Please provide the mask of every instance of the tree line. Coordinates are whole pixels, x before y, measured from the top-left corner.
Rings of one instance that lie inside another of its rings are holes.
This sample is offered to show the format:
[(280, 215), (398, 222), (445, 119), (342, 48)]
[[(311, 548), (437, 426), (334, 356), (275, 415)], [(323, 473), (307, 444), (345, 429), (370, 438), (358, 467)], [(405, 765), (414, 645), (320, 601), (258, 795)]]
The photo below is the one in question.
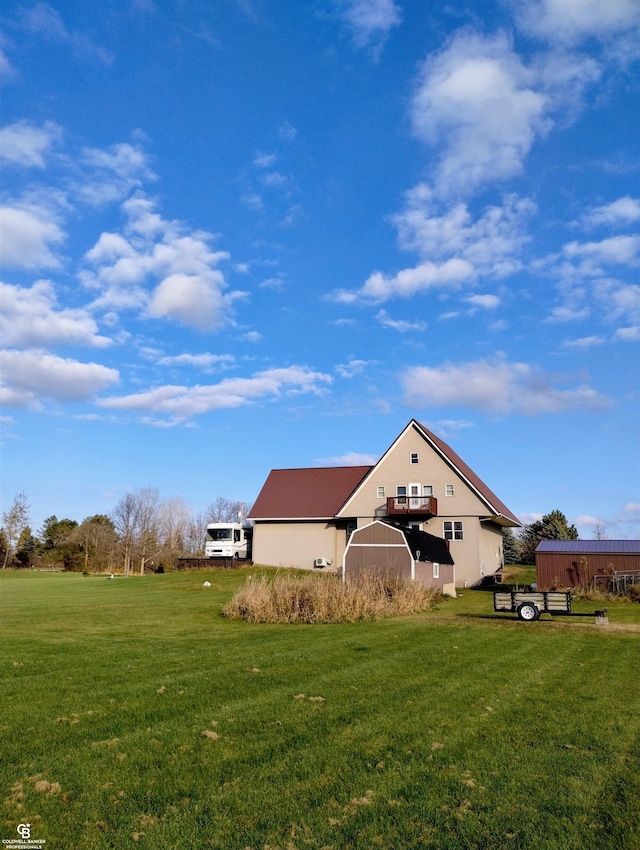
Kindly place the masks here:
[[(565, 515), (561, 511), (556, 509), (545, 515), (539, 520), (525, 525), (514, 534), (511, 528), (503, 528), (503, 559), (505, 564), (535, 565), (535, 549), (542, 540), (575, 540), (579, 539), (578, 531), (573, 524), (569, 524)], [(602, 530), (597, 530), (597, 535), (602, 536)]]
[[(162, 499), (156, 487), (142, 487), (127, 493), (117, 502), (110, 514), (98, 514), (87, 517), (80, 522), (68, 518), (48, 517), (37, 534), (33, 534), (29, 520), (29, 503), (24, 491), (16, 495), (11, 506), (3, 515), (3, 524), (0, 530), (0, 557), (2, 568), (63, 565), (66, 570), (131, 574), (171, 567), (179, 556), (202, 557), (204, 550), (207, 524), (213, 522), (241, 522), (251, 508), (247, 504), (218, 497), (203, 510), (194, 512), (181, 496)], [(578, 531), (557, 508), (535, 522), (525, 525), (515, 533), (509, 528), (503, 529), (503, 558), (505, 564), (535, 565), (535, 550), (540, 540), (577, 540)], [(603, 536), (603, 529), (596, 529), (596, 536)]]
[(142, 487), (127, 493), (118, 501), (110, 513), (88, 516), (80, 522), (69, 518), (48, 517), (39, 531), (34, 534), (30, 523), (28, 498), (24, 492), (16, 494), (12, 504), (2, 515), (3, 524), (0, 530), (0, 556), (2, 568), (57, 567), (77, 571), (133, 574), (170, 568), (179, 556), (199, 557), (204, 555), (207, 524), (214, 522), (241, 522), (251, 508), (247, 504), (218, 497), (203, 510), (194, 512), (182, 497), (162, 498), (156, 487)]

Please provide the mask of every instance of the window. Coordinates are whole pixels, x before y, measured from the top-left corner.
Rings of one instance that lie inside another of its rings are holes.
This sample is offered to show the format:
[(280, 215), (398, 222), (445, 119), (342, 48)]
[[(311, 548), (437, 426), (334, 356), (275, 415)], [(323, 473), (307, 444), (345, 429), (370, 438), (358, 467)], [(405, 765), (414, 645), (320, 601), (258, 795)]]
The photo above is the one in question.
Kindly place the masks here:
[(350, 537), (357, 527), (357, 523), (354, 521), (348, 521), (346, 527), (346, 534), (347, 542), (350, 538)]
[(396, 488), (396, 496), (400, 497), (402, 496), (406, 496), (407, 494), (407, 487), (404, 485), (398, 485)]
[(381, 499), (385, 498), (385, 487), (383, 486), (377, 486), (377, 498)]
[(433, 495), (433, 485), (423, 485), (423, 496), (428, 497), (434, 496)]
[(454, 495), (454, 485), (452, 484), (446, 484), (445, 487), (445, 496), (448, 497), (453, 497)]
[(417, 452), (410, 454), (410, 464), (415, 465), (419, 463), (419, 456)]
[(443, 523), (444, 539), (452, 541), (463, 541), (463, 521), (444, 521)]
[(439, 563), (433, 562), (433, 578), (438, 580), (439, 576)]

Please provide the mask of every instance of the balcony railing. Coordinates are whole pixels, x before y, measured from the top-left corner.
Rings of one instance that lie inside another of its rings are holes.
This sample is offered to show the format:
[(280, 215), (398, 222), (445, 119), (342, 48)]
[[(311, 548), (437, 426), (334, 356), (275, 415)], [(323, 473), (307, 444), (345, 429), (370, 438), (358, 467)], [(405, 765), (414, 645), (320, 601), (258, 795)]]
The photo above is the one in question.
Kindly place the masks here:
[(419, 515), (429, 517), (433, 517), (437, 515), (437, 498), (432, 496), (413, 496), (409, 495), (403, 496), (387, 497), (387, 515)]

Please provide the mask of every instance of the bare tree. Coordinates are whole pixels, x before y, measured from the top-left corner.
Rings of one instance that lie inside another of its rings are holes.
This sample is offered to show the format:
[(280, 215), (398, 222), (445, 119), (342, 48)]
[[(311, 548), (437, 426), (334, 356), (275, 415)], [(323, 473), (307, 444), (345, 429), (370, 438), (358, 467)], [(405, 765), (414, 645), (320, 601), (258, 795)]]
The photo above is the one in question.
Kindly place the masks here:
[(608, 539), (608, 535), (606, 531), (606, 523), (598, 521), (594, 527), (593, 535), (593, 539), (598, 540), (604, 540)]
[(6, 542), (6, 546), (2, 570), (6, 569), (10, 559), (14, 555), (23, 531), (29, 526), (29, 506), (26, 494), (23, 491), (14, 496), (13, 502), (10, 508), (3, 513), (3, 523), (2, 530), (4, 534)]
[(163, 500), (159, 507), (159, 534), (162, 547), (161, 551), (162, 557), (172, 564), (176, 557), (184, 552), (187, 544), (192, 517), (192, 513), (190, 508), (183, 497), (177, 496)]
[(241, 501), (231, 501), (223, 497), (218, 497), (215, 501), (209, 504), (205, 511), (208, 522), (242, 522), (244, 518), (250, 509), (250, 506)]
[(209, 521), (207, 513), (202, 511), (192, 515), (187, 534), (185, 547), (189, 554), (193, 556), (203, 556), (205, 551), (206, 533), (207, 525)]
[(114, 507), (111, 518), (120, 537), (123, 550), (123, 567), (125, 576), (131, 572), (134, 560), (140, 564), (140, 575), (144, 573), (145, 564), (158, 553), (159, 509), (159, 491), (152, 487), (145, 487), (126, 494)]
[(160, 500), (158, 488), (144, 487), (135, 492), (138, 501), (137, 524), (138, 548), (139, 546), (140, 575), (144, 575), (145, 563), (159, 553), (159, 514)]
[(125, 575), (128, 575), (131, 569), (137, 517), (137, 499), (133, 493), (127, 493), (118, 502), (115, 506), (111, 514), (111, 518), (114, 524), (115, 529), (120, 539), (123, 550), (123, 571)]

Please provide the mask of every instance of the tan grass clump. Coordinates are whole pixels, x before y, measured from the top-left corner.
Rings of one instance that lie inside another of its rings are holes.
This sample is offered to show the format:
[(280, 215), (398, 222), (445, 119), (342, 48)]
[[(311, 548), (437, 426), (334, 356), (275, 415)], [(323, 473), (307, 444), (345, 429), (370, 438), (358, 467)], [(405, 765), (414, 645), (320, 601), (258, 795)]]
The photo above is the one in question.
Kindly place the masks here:
[(261, 623), (346, 623), (423, 612), (430, 609), (435, 599), (435, 592), (421, 584), (372, 571), (344, 583), (336, 575), (302, 575), (294, 573), (276, 573), (274, 577), (264, 575), (257, 579), (248, 579), (223, 610), (226, 617)]

